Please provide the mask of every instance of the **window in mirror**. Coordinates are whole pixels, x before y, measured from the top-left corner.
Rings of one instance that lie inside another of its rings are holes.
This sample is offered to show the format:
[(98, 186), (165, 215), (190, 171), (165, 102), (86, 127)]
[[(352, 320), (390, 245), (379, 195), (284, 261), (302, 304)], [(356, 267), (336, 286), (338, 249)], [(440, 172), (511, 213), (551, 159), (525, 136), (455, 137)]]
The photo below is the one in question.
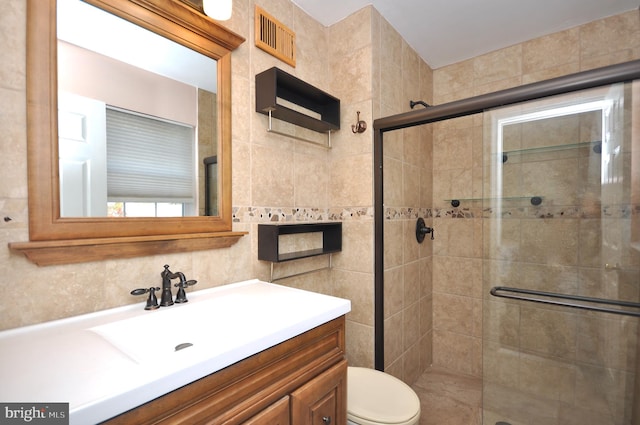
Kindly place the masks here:
[[(173, 211), (174, 216), (194, 215), (196, 206), (196, 188), (194, 184), (196, 168), (194, 148), (195, 138), (195, 127), (186, 124), (171, 122), (126, 111), (108, 108), (107, 113), (106, 137), (107, 141), (107, 199), (109, 203), (165, 204), (169, 203), (182, 206), (165, 212)], [(64, 194), (64, 189), (61, 183), (61, 190)], [(150, 216), (159, 216), (155, 213)]]

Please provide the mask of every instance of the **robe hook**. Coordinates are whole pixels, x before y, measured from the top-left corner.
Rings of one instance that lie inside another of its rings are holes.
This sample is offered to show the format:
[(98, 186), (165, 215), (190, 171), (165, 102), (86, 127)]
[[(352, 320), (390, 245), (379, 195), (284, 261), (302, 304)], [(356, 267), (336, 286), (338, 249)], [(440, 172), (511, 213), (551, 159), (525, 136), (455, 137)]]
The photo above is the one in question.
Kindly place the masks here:
[(360, 111), (357, 111), (357, 122), (356, 124), (351, 126), (353, 134), (359, 133), (363, 133), (366, 130), (367, 126), (366, 122), (362, 120), (360, 120)]

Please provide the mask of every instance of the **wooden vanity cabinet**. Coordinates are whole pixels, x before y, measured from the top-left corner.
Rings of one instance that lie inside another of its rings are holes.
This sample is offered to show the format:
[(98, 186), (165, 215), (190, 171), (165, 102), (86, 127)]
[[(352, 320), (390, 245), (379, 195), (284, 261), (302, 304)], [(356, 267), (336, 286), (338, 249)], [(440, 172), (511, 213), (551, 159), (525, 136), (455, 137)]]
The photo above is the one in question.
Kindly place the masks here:
[(123, 424), (192, 424), (239, 425), (346, 425), (346, 386), (347, 364), (344, 356), (345, 340), (345, 320), (342, 316), (268, 349), (113, 418), (106, 422), (110, 425)]
[(286, 396), (254, 416), (248, 420), (243, 422), (243, 425), (263, 425), (267, 424), (276, 425), (290, 425), (290, 400), (289, 396)]
[(291, 401), (292, 423), (297, 424), (323, 425), (338, 424), (346, 424), (346, 378), (347, 366), (346, 361), (342, 361), (330, 369), (295, 391), (291, 395)]

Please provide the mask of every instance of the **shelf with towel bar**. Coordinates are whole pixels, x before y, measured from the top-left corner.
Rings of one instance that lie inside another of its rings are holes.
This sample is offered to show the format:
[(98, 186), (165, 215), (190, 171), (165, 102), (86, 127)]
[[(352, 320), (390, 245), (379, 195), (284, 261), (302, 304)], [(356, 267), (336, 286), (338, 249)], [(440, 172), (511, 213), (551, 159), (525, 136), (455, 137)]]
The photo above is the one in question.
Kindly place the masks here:
[(340, 129), (340, 100), (321, 90), (276, 67), (273, 67), (255, 75), (256, 112), (269, 116), (269, 127), (268, 132), (285, 136), (322, 146), (316, 142), (289, 134), (273, 130), (271, 120), (275, 118), (316, 132), (329, 134), (329, 143), (324, 147), (330, 147), (330, 132)]
[[(499, 286), (491, 288), (490, 293), (492, 296), (524, 301), (540, 303), (561, 306), (578, 309), (638, 317), (640, 317), (640, 303), (627, 301), (606, 299), (575, 295), (563, 294), (527, 289)], [(638, 309), (638, 311), (613, 308), (604, 306), (613, 306)], [(598, 304), (592, 305), (569, 302), (567, 301), (575, 301), (585, 303)]]
[[(276, 281), (332, 268), (332, 254), (342, 251), (342, 222), (319, 222), (317, 223), (294, 223), (272, 224), (258, 224), (258, 259), (271, 262), (271, 271), (270, 282)], [(328, 266), (323, 267), (274, 278), (274, 264), (300, 259), (323, 255), (328, 255)], [(321, 233), (322, 239), (322, 247), (307, 249), (291, 252), (281, 252), (280, 236), (285, 235), (291, 235), (304, 234), (307, 233)]]
[[(281, 262), (320, 255), (329, 254), (341, 251), (342, 245), (342, 222), (321, 222), (317, 223), (298, 223), (276, 224), (258, 224), (258, 259), (273, 262)], [(280, 253), (280, 236), (283, 235), (304, 234), (302, 233), (322, 233), (322, 247), (294, 252)]]

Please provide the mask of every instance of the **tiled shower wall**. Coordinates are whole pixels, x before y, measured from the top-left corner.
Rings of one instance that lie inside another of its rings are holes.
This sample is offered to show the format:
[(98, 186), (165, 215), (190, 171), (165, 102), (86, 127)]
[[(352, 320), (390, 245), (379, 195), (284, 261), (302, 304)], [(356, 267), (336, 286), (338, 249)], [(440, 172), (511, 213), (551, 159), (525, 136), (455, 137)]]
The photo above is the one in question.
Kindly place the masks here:
[[(474, 376), (482, 376), (482, 300), (483, 222), (481, 208), (472, 202), (462, 203), (459, 208), (453, 208), (448, 200), (481, 197), (483, 176), (482, 161), (483, 122), (480, 114), (433, 124), (433, 185), (434, 227), (438, 236), (434, 242), (433, 255), (433, 362), (435, 366)], [(640, 12), (635, 10), (626, 13), (522, 43), (439, 69), (434, 71), (434, 103), (439, 104), (607, 65), (640, 58)], [(549, 231), (549, 246), (557, 245), (559, 232)]]
[[(432, 332), (431, 264), (432, 242), (427, 235), (423, 244), (418, 244), (415, 235), (416, 219), (423, 216), (431, 226), (430, 210), (432, 181), (431, 174), (431, 158), (432, 154), (431, 129), (424, 127), (417, 127), (408, 129), (385, 133), (383, 146), (384, 156), (384, 268), (384, 370), (412, 384), (431, 363)], [(409, 100), (422, 100), (430, 104), (432, 97), (432, 71), (390, 25), (376, 13), (374, 22), (376, 46), (373, 61), (375, 96), (374, 104), (380, 108), (380, 117), (410, 111)]]

